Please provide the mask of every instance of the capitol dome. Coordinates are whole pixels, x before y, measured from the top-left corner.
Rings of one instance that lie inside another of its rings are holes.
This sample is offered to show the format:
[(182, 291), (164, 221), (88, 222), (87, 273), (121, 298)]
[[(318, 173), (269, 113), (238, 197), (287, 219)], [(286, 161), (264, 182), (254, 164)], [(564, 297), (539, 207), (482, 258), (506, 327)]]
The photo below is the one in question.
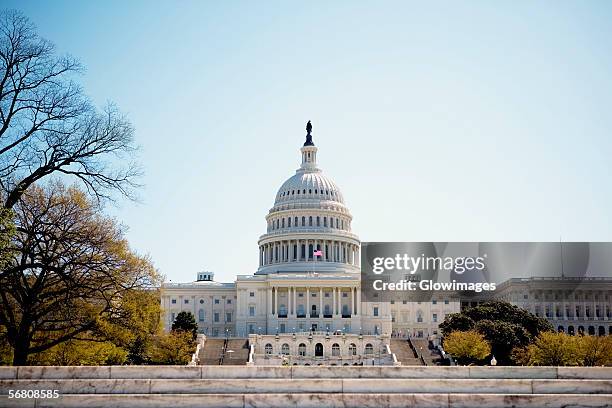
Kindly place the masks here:
[(307, 128), (308, 132), (305, 143), (300, 150), (302, 162), (296, 173), (285, 181), (276, 194), (274, 204), (266, 217), (268, 230), (259, 239), (260, 253), (260, 266), (256, 274), (264, 274), (286, 272), (310, 272), (316, 262), (317, 273), (332, 272), (359, 272), (359, 239), (351, 230), (352, 217), (346, 205), (339, 187), (317, 167), (317, 148), (312, 141), (311, 128)]

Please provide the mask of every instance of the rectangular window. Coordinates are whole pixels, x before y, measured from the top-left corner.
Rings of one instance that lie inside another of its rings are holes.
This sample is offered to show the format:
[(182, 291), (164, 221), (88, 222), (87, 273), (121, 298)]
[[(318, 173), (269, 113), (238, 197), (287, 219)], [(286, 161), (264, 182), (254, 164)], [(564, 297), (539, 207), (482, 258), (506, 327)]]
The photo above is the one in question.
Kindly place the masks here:
[(176, 299), (172, 299), (171, 302), (172, 304), (176, 304)]
[(374, 307), (373, 310), (373, 314), (375, 317), (379, 316), (379, 309), (378, 307)]
[(184, 304), (188, 304), (189, 302), (189, 300), (188, 299), (184, 299)]
[(436, 313), (433, 313), (433, 314), (432, 318), (433, 322), (437, 322), (437, 319), (438, 317)]
[(437, 304), (437, 300), (433, 299), (435, 300), (432, 300), (432, 304), (435, 305)]
[(232, 319), (232, 313), (226, 313), (226, 321), (227, 323), (231, 323)]
[(231, 299), (227, 299), (227, 304), (231, 304), (232, 303)]
[(447, 299), (445, 299), (444, 302), (445, 305), (448, 305), (449, 304), (449, 300)]
[(254, 306), (250, 306), (249, 309), (249, 316), (255, 316), (255, 308)]
[(215, 299), (214, 302), (214, 304), (219, 304), (219, 299)]
[(255, 292), (250, 292), (249, 296), (252, 297), (256, 296), (255, 295)]
[(220, 313), (216, 312), (214, 314), (214, 322), (218, 323), (219, 321), (219, 314)]

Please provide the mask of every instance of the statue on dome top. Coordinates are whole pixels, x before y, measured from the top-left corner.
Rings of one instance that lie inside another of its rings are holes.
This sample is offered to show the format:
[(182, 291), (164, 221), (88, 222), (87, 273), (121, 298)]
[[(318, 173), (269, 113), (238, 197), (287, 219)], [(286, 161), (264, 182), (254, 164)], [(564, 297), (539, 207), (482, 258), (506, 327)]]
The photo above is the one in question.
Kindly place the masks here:
[(314, 144), (312, 141), (312, 134), (311, 136), (312, 129), (312, 125), (310, 119), (307, 123), (306, 128), (307, 133), (306, 137), (306, 141), (304, 144), (304, 146), (314, 146)]

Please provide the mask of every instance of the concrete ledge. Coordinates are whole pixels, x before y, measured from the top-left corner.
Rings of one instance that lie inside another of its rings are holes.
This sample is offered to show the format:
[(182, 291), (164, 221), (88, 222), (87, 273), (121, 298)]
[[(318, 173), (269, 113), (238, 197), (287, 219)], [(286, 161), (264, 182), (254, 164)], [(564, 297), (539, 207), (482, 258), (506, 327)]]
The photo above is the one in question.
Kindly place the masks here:
[(128, 379), (41, 379), (23, 380), (8, 379), (0, 381), (0, 395), (7, 395), (9, 390), (58, 390), (60, 394), (217, 394), (318, 393), (364, 393), (403, 394), (445, 393), (506, 394), (555, 394), (559, 393), (572, 394), (612, 394), (612, 380), (560, 380), (490, 379), (412, 379), (408, 380), (402, 379), (266, 379)]
[(17, 375), (18, 367), (6, 366), (0, 366), (0, 379), (13, 379), (17, 378)]
[(571, 379), (612, 379), (612, 367), (557, 367), (558, 373), (557, 378), (564, 379), (562, 378)]
[[(400, 366), (398, 367), (380, 367), (380, 374), (379, 378), (395, 378), (418, 379), (465, 378), (469, 378), (470, 371), (468, 367), (455, 366), (451, 367), (439, 366)], [(367, 367), (354, 367), (357, 368), (367, 368)]]
[[(507, 366), (503, 367), (479, 366), (469, 366), (469, 378), (493, 378), (536, 379), (553, 379), (557, 378), (557, 367), (521, 367)], [(499, 377), (501, 373), (504, 377)]]
[(189, 393), (193, 394), (200, 393), (227, 394), (239, 393), (250, 394), (261, 393), (259, 394), (278, 393), (341, 393), (343, 390), (343, 380), (317, 379), (298, 379), (294, 380), (272, 379), (226, 379), (221, 381), (212, 379), (203, 379), (201, 380), (153, 380), (151, 383), (151, 393)]
[(114, 379), (197, 379), (202, 378), (201, 370), (201, 366), (172, 366), (110, 366), (110, 374), (109, 378)]
[(409, 393), (419, 394), (428, 393), (447, 393), (450, 391), (454, 393), (503, 393), (532, 394), (532, 384), (531, 380), (504, 380), (482, 379), (478, 380), (468, 379), (441, 379), (437, 380), (427, 379), (412, 379), (408, 381), (401, 379), (369, 380), (356, 379), (345, 379), (343, 382), (343, 393), (382, 393), (386, 394)]
[(318, 408), (333, 407), (353, 408), (362, 407), (418, 407), (437, 408), (506, 407), (560, 408), (565, 407), (580, 408), (611, 407), (612, 395), (591, 395), (587, 394), (575, 395), (553, 394), (544, 395), (478, 394), (324, 394), (317, 393), (307, 394), (278, 394), (250, 394), (244, 395), (210, 394), (192, 395), (194, 394), (114, 395), (94, 394), (66, 395), (56, 399), (23, 400), (9, 399), (5, 396), (0, 396), (0, 406), (8, 408), (14, 407), (43, 408), (72, 407), (87, 408), (130, 407), (134, 408), (143, 407), (202, 407), (206, 408), (229, 407), (243, 408), (248, 407), (267, 407), (271, 408), (282, 407)]
[(449, 394), (449, 408), (472, 408), (476, 406), (489, 408), (494, 407), (514, 407), (537, 408), (554, 408), (561, 407), (565, 408), (569, 407), (576, 408), (600, 408), (612, 406), (612, 395), (602, 395), (576, 394), (572, 395), (558, 394), (548, 394), (544, 395), (540, 394), (525, 395), (481, 394)]
[(275, 379), (355, 378), (382, 378), (427, 379), (503, 379), (612, 379), (612, 367), (466, 367), (416, 366), (412, 367), (346, 366), (325, 367), (321, 366), (300, 366), (282, 367), (260, 366), (249, 367), (245, 366), (82, 366), (69, 367), (49, 366), (23, 366), (21, 367), (0, 367), (0, 379), (201, 379)]
[(18, 366), (17, 378), (22, 379), (74, 379), (78, 378), (97, 379), (110, 379), (111, 366)]
[(20, 380), (0, 380), (0, 395), (8, 395), (8, 390), (58, 390), (60, 394), (147, 394), (151, 393), (150, 386), (151, 380), (145, 379), (41, 379), (34, 379), (30, 380), (22, 379)]
[(264, 366), (254, 366), (250, 367), (242, 366), (201, 366), (201, 379), (217, 379), (234, 378), (238, 379), (255, 378), (270, 378), (287, 379), (292, 377), (292, 367)]

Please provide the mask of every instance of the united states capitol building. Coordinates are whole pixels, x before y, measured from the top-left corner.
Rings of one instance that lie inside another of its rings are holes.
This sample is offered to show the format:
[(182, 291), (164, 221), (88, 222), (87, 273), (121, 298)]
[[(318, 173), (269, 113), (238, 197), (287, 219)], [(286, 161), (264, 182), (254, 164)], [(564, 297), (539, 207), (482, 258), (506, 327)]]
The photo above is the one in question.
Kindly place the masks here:
[[(178, 312), (189, 311), (194, 315), (200, 332), (208, 337), (242, 337), (317, 332), (365, 336), (435, 337), (438, 333), (438, 325), (447, 315), (474, 304), (455, 295), (441, 293), (424, 302), (367, 302), (361, 300), (360, 279), (360, 239), (352, 229), (352, 217), (340, 188), (319, 168), (317, 159), (318, 149), (313, 142), (309, 123), (306, 140), (300, 150), (301, 166), (279, 188), (274, 199), (274, 204), (265, 217), (267, 226), (265, 233), (259, 237), (259, 267), (254, 274), (239, 275), (234, 282), (222, 283), (215, 281), (213, 272), (198, 272), (196, 281), (188, 283), (164, 283), (161, 289), (161, 301), (164, 327), (169, 330)], [(557, 289), (564, 293), (563, 281), (555, 280), (510, 280), (500, 286), (499, 297), (550, 320), (559, 330), (601, 334), (612, 333), (612, 278), (598, 278), (571, 293), (571, 300), (559, 295)]]
[(254, 274), (237, 276), (235, 282), (225, 283), (216, 282), (212, 272), (199, 272), (194, 283), (165, 283), (162, 287), (162, 302), (164, 326), (168, 329), (179, 311), (190, 311), (195, 316), (200, 332), (212, 337), (229, 336), (245, 337), (251, 334), (268, 334), (319, 331), (370, 335), (400, 333), (424, 337), (437, 331), (437, 324), (445, 315), (459, 310), (458, 299), (442, 298), (432, 304), (373, 302), (362, 302), (360, 287), (360, 239), (351, 227), (352, 217), (341, 190), (318, 166), (317, 158), (318, 150), (309, 131), (300, 152), (301, 164), (294, 174), (283, 183), (276, 193), (273, 206), (265, 217), (267, 226), (265, 233), (259, 239), (259, 268)]

